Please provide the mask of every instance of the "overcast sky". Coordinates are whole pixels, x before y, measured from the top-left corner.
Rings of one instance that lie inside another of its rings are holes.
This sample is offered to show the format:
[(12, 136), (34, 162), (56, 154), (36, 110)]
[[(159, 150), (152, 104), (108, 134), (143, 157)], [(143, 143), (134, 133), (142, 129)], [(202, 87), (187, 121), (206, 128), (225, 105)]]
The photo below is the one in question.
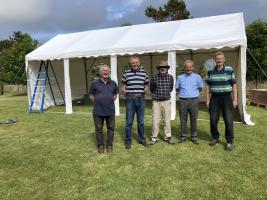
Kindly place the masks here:
[[(6, 39), (13, 32), (19, 30), (30, 34), (35, 39), (44, 42), (61, 33), (66, 33), (83, 31), (95, 29), (114, 27), (119, 26), (123, 23), (127, 22), (133, 24), (149, 23), (153, 21), (144, 15), (147, 6), (151, 5), (155, 7), (165, 4), (168, 0), (0, 0), (0, 39)], [(194, 18), (218, 15), (239, 12), (243, 12), (246, 24), (260, 18), (267, 21), (267, 0), (185, 0), (187, 7)]]

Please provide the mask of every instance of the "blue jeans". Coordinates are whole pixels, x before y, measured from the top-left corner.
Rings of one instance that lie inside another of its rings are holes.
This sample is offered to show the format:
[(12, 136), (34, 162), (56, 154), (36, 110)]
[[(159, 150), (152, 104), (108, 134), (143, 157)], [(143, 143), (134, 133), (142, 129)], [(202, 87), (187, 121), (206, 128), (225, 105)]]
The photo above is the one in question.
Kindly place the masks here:
[(132, 140), (131, 134), (135, 113), (137, 114), (137, 118), (138, 134), (138, 142), (140, 143), (144, 141), (145, 141), (144, 132), (144, 117), (145, 101), (143, 97), (137, 97), (139, 98), (131, 97), (127, 97), (126, 102), (126, 120), (125, 131), (126, 135), (125, 142), (127, 144), (131, 144)]

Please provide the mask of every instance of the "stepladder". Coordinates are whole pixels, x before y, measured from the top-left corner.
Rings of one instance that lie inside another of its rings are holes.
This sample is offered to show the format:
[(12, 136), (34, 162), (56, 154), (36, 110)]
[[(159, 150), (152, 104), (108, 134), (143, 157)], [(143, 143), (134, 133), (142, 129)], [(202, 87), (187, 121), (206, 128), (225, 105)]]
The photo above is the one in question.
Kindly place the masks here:
[[(51, 61), (41, 61), (40, 64), (39, 69), (35, 76), (34, 80), (28, 78), (28, 82), (30, 80), (34, 82), (34, 87), (32, 88), (31, 86), (32, 92), (30, 102), (29, 111), (30, 113), (34, 112), (38, 112), (43, 113), (45, 109), (51, 105), (55, 106), (61, 104), (65, 104), (64, 95), (62, 91), (54, 69), (52, 64)], [(53, 102), (53, 104), (50, 103)]]

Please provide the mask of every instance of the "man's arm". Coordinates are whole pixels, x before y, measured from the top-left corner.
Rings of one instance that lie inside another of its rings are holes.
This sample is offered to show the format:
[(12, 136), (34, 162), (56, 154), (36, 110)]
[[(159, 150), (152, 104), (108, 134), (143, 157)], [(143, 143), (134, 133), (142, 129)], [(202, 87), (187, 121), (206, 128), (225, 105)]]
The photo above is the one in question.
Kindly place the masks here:
[(149, 84), (145, 84), (144, 89), (144, 93), (148, 93), (147, 92), (149, 88)]
[(94, 102), (95, 98), (94, 95), (95, 91), (94, 90), (95, 82), (93, 82), (90, 86), (89, 93), (89, 97), (92, 102)]
[(126, 84), (124, 83), (122, 83), (121, 90), (124, 95), (126, 94)]
[(206, 90), (206, 107), (209, 108), (211, 94), (210, 93), (210, 87), (207, 83)]
[(92, 94), (89, 96), (91, 101), (94, 102), (94, 95)]
[(118, 87), (117, 83), (115, 82), (114, 81), (115, 87), (113, 96), (114, 100), (115, 101), (117, 97), (119, 91), (117, 90), (119, 90)]
[(238, 103), (237, 100), (237, 86), (235, 82), (232, 87), (232, 91), (233, 89), (232, 93), (233, 103), (234, 108), (236, 108)]

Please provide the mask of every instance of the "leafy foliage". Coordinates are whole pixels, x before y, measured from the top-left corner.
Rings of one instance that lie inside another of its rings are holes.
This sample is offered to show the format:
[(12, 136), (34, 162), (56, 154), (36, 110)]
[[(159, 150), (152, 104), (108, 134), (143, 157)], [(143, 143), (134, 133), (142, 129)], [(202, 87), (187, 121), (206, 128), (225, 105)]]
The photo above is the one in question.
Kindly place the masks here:
[(169, 0), (162, 8), (161, 6), (157, 9), (152, 7), (151, 5), (146, 8), (145, 13), (146, 16), (149, 17), (153, 18), (155, 21), (160, 22), (177, 20), (186, 19), (190, 18), (190, 14), (189, 10), (187, 10), (185, 2), (182, 0)]
[[(249, 24), (246, 28), (246, 33), (247, 37), (248, 47), (251, 52), (264, 71), (267, 72), (267, 21), (257, 20)], [(247, 78), (251, 80), (255, 80), (258, 75), (260, 79), (263, 75), (259, 68), (253, 59), (251, 55), (247, 54), (248, 69), (247, 74)]]
[(0, 57), (0, 65), (1, 67), (0, 80), (4, 82), (18, 84), (26, 84), (25, 65), (25, 55), (32, 51), (37, 47), (38, 43), (35, 39), (34, 41), (28, 33), (24, 34), (19, 31), (14, 33), (10, 36), (9, 40), (4, 40), (0, 42), (0, 48), (1, 52)]

